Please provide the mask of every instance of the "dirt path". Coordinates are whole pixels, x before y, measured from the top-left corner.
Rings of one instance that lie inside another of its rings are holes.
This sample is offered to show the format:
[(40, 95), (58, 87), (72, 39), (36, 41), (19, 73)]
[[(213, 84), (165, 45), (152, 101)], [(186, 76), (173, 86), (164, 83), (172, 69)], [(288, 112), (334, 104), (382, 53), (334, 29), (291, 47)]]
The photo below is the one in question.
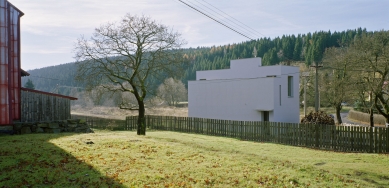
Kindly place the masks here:
[[(370, 126), (369, 122), (363, 122), (352, 119), (349, 119), (348, 116), (348, 112), (346, 113), (341, 113), (342, 122), (346, 124), (354, 125), (359, 126), (369, 127)], [(385, 125), (376, 124), (373, 126), (380, 127), (384, 127)], [(335, 118), (335, 114), (333, 114), (334, 116)]]

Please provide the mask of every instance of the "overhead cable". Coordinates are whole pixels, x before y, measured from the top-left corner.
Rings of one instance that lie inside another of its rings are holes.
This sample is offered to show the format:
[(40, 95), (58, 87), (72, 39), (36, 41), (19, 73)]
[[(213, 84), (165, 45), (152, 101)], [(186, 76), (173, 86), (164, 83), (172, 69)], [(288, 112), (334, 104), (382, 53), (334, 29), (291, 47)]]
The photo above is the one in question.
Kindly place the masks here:
[(204, 15), (218, 23), (239, 34), (251, 40), (255, 40), (251, 38), (241, 32), (238, 31), (216, 19), (207, 14), (192, 6), (187, 3), (182, 1), (183, 0), (177, 0), (189, 7)]
[[(254, 32), (263, 36), (266, 37), (266, 36), (261, 33), (250, 27), (238, 20), (233, 17), (225, 12), (216, 7), (209, 3), (204, 0), (201, 0), (211, 6), (217, 10), (221, 12), (226, 15), (228, 16), (224, 18), (228, 19), (232, 22), (241, 27), (243, 27), (241, 26), (247, 27), (242, 29), (245, 29), (250, 32), (254, 34)], [(232, 20), (229, 19), (228, 17), (232, 18), (233, 19), (233, 20)], [(240, 25), (237, 23), (236, 22), (240, 22), (238, 23), (242, 24)], [(233, 22), (234, 19), (236, 21), (235, 23), (234, 20)], [(247, 29), (245, 28), (249, 28)]]
[[(246, 35), (251, 38), (258, 38), (255, 33), (253, 34), (254, 33), (250, 31), (245, 28), (243, 28), (238, 24), (231, 19), (226, 16), (219, 13), (221, 11), (215, 11), (215, 9), (197, 0), (193, 0), (197, 2), (197, 4), (192, 2), (192, 6), (197, 6), (197, 8), (204, 11), (210, 15), (214, 18), (234, 29)], [(191, 1), (187, 1), (188, 3)]]

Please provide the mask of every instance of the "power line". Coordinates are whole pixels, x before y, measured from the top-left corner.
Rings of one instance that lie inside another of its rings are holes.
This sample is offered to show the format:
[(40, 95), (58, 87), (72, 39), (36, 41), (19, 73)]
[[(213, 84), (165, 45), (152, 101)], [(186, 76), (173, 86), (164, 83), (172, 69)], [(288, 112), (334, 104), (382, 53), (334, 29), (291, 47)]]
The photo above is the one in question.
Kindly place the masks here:
[(219, 21), (223, 23), (227, 26), (231, 28), (233, 28), (237, 31), (238, 31), (243, 34), (251, 38), (255, 38), (257, 37), (252, 37), (252, 35), (248, 33), (236, 28), (236, 26), (232, 22), (232, 24), (228, 22), (222, 20), (226, 20), (223, 18), (224, 16), (210, 8), (204, 4), (198, 1), (199, 0), (193, 0), (197, 2), (197, 4), (188, 0), (187, 3), (201, 11), (205, 13), (214, 18), (214, 19)]
[[(196, 5), (190, 5), (187, 3), (181, 0), (177, 0), (189, 7), (204, 15), (220, 24), (237, 33), (251, 40), (255, 40), (245, 34), (241, 31), (238, 31), (238, 29), (231, 27), (233, 26), (228, 26), (228, 25), (205, 13), (200, 10), (198, 9), (200, 8), (193, 7)], [(292, 57), (287, 56), (284, 54), (283, 53), (283, 58), (284, 58), (288, 61), (294, 61), (294, 58)], [(223, 13), (229, 16), (228, 14), (224, 12), (212, 5), (208, 3), (206, 3)], [(262, 35), (264, 36), (266, 35), (264, 35), (245, 25), (245, 26)], [(237, 24), (229, 19), (227, 18), (229, 21), (235, 23), (235, 25), (237, 25), (242, 28), (242, 27)], [(214, 12), (216, 12), (210, 8), (207, 5), (206, 7), (209, 9)], [(215, 14), (218, 14), (222, 16), (222, 15), (218, 13)], [(236, 19), (230, 16), (232, 18), (236, 20)], [(201, 4), (205, 6), (204, 4), (201, 3)], [(201, 0), (205, 2), (207, 1)], [(241, 22), (237, 20), (237, 21), (241, 23)], [(195, 0), (195, 1), (199, 2), (196, 0)], [(242, 24), (244, 25), (243, 22)], [(245, 30), (247, 30), (246, 28)]]
[[(348, 69), (345, 71), (349, 72), (347, 71), (354, 72), (378, 72), (374, 70), (360, 69)], [(323, 69), (339, 70), (344, 71), (344, 69), (332, 67), (327, 66), (323, 66), (322, 70)]]
[[(200, 7), (200, 9), (204, 10), (204, 8), (202, 8), (201, 7), (202, 6), (210, 10), (208, 11), (206, 10), (205, 10), (208, 14), (211, 10), (212, 13), (210, 14), (213, 15), (215, 19), (216, 18), (222, 22), (224, 19), (224, 23), (227, 25), (227, 23), (230, 27), (234, 27), (234, 29), (239, 31), (240, 32), (250, 37), (251, 38), (257, 38), (256, 34), (253, 35), (251, 31), (247, 32), (247, 29), (243, 28), (244, 30), (242, 30), (242, 27), (238, 24), (229, 18), (223, 15), (211, 8), (205, 4), (197, 0), (193, 0), (195, 1), (200, 5), (195, 5), (193, 2), (192, 4), (198, 7)], [(244, 31), (245, 29), (246, 31)]]
[(267, 79), (274, 78), (282, 78), (278, 76), (296, 74), (301, 72), (300, 71), (296, 72), (293, 72), (286, 74), (285, 73), (281, 74), (274, 75), (270, 75), (259, 77), (242, 78), (234, 78), (218, 79), (202, 80), (187, 80), (192, 82), (197, 81), (201, 82), (212, 81), (214, 83), (220, 83), (231, 82), (238, 81), (251, 80), (265, 78), (269, 78)]
[[(262, 35), (262, 36), (266, 37), (266, 36), (252, 28), (241, 22), (228, 14), (216, 7), (209, 3), (204, 0), (201, 0), (211, 6), (219, 11), (223, 13), (229, 17), (230, 17), (234, 20), (240, 23), (241, 24), (243, 24), (239, 26), (243, 26), (242, 25), (249, 29), (252, 30), (250, 31), (246, 29), (248, 31), (252, 33), (253, 33), (252, 31), (253, 31), (258, 34)], [(235, 21), (234, 23), (236, 23)]]
[(63, 80), (54, 78), (50, 78), (38, 76), (31, 76), (31, 75), (28, 77), (33, 77), (45, 79), (54, 80), (65, 81), (67, 80)]
[(212, 17), (196, 8), (190, 5), (185, 2), (181, 1), (183, 0), (177, 0), (189, 7), (204, 15), (220, 24), (237, 33), (251, 40), (255, 40), (249, 37), (244, 34), (243, 34), (235, 29), (232, 28)]

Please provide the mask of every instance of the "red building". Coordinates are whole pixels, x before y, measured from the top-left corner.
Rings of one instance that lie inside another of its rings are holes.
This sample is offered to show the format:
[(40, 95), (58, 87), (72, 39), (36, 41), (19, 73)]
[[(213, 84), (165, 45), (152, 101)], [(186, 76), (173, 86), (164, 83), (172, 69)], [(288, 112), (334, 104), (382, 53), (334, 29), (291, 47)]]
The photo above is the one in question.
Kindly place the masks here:
[(24, 13), (6, 0), (0, 0), (0, 129), (12, 125), (17, 122), (29, 122), (52, 121), (70, 119), (70, 100), (77, 100), (77, 98), (23, 88), (21, 86), (21, 76), (30, 76), (27, 72), (21, 69), (21, 63), (20, 20)]
[(20, 100), (21, 90), (20, 92), (21, 84), (21, 67), (20, 56), (21, 58), (20, 49), (20, 19), (23, 15), (23, 12), (22, 12), (6, 0), (0, 0), (0, 125), (4, 125), (11, 124), (15, 120), (19, 120), (21, 117), (21, 109)]

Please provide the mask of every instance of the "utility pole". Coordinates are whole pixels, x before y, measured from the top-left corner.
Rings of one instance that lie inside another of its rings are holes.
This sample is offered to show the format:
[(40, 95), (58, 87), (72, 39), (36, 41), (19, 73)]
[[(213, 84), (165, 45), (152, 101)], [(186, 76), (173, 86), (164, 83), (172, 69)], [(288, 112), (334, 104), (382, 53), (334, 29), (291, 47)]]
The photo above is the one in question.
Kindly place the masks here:
[(318, 83), (318, 68), (320, 68), (323, 66), (319, 66), (318, 63), (319, 62), (315, 62), (316, 65), (312, 66), (313, 65), (309, 66), (315, 68), (315, 112), (318, 112), (319, 110), (319, 98)]
[(302, 72), (302, 76), (304, 79), (304, 117), (306, 117), (306, 102), (307, 104), (306, 97), (306, 91), (307, 81), (307, 77), (311, 76), (310, 75), (310, 72)]

